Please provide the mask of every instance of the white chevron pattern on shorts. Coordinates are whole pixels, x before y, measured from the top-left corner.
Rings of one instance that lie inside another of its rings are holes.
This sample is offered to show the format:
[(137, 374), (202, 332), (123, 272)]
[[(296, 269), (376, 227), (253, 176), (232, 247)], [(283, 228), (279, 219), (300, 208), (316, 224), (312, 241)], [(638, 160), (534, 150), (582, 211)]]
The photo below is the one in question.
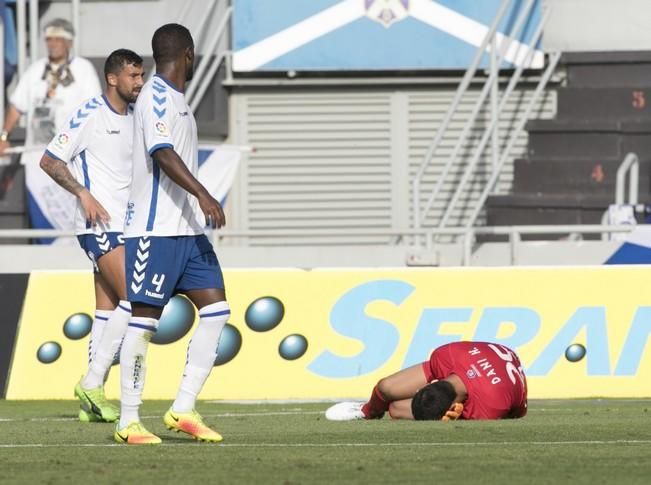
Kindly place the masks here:
[(136, 260), (134, 264), (134, 270), (132, 274), (131, 290), (135, 293), (138, 293), (142, 288), (149, 255), (149, 248), (151, 243), (148, 239), (148, 237), (141, 237), (138, 243), (138, 247), (136, 255)]
[(142, 251), (146, 251), (150, 247), (151, 241), (147, 240), (150, 238), (146, 237), (141, 237), (139, 241), (139, 247)]
[(110, 242), (106, 233), (102, 233), (95, 236), (97, 242), (100, 249), (101, 250), (105, 253), (109, 251), (110, 251), (111, 247)]

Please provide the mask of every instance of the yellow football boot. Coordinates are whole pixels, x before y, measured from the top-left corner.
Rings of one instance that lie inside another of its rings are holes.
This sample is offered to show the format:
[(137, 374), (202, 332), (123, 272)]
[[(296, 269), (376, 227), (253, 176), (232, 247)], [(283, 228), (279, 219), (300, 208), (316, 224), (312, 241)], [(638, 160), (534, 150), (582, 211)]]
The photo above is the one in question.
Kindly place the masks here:
[(189, 413), (178, 413), (170, 409), (165, 413), (163, 420), (168, 429), (189, 434), (195, 439), (199, 441), (218, 442), (222, 441), (223, 437), (217, 432), (208, 427), (203, 421), (202, 417), (194, 410)]
[(155, 444), (159, 444), (163, 441), (159, 437), (150, 432), (138, 421), (132, 421), (129, 425), (122, 429), (119, 429), (119, 423), (114, 434), (114, 438), (116, 442), (120, 443), (134, 445)]

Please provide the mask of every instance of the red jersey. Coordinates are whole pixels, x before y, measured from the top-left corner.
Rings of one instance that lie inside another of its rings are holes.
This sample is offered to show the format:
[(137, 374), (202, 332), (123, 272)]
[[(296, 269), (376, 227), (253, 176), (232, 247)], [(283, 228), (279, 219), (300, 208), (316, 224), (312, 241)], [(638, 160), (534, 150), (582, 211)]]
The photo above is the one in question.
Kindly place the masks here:
[(428, 382), (444, 379), (451, 374), (457, 375), (463, 382), (466, 387), (468, 396), (465, 402), (462, 417), (466, 419), (494, 419), (523, 417), (527, 411), (527, 390), (526, 379), (519, 360), (514, 351), (502, 345), (485, 342), (454, 342), (437, 348), (432, 353), (429, 361), (424, 362), (423, 366)]

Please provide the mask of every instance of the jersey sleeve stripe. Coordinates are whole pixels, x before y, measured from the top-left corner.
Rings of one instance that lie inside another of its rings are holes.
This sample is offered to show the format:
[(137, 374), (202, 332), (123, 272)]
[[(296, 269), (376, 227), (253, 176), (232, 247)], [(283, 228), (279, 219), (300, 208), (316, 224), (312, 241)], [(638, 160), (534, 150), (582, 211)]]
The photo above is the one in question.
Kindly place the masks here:
[(157, 151), (164, 148), (169, 148), (174, 149), (173, 145), (169, 143), (159, 143), (161, 144), (154, 145), (149, 151), (149, 155), (152, 156)]
[[(88, 167), (85, 150), (80, 153), (80, 157), (82, 161), (82, 168), (84, 179), (84, 187), (90, 191), (90, 185), (91, 187), (90, 179), (88, 171)], [(91, 229), (91, 224), (88, 219), (86, 222), (86, 229)]]
[(62, 161), (63, 163), (67, 163), (58, 156), (56, 155), (52, 152), (46, 149), (45, 152), (45, 154), (52, 158), (56, 160)]
[(160, 173), (160, 168), (157, 162), (153, 160), (153, 176), (151, 197), (150, 206), (146, 229), (148, 231), (152, 231), (156, 214), (157, 198), (159, 185)]
[(81, 152), (80, 153), (80, 157), (82, 161), (82, 167), (84, 178), (84, 187), (89, 190), (90, 190), (90, 179), (88, 169), (88, 167), (85, 150)]

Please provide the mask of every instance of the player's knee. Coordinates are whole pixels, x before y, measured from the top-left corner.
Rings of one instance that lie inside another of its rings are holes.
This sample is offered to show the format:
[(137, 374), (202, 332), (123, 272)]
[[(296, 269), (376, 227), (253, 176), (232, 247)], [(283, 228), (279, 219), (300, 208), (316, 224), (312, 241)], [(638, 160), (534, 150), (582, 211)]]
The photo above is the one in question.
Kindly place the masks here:
[(391, 398), (391, 386), (389, 378), (383, 378), (378, 381), (376, 387), (377, 391), (381, 396), (382, 398), (386, 400)]

